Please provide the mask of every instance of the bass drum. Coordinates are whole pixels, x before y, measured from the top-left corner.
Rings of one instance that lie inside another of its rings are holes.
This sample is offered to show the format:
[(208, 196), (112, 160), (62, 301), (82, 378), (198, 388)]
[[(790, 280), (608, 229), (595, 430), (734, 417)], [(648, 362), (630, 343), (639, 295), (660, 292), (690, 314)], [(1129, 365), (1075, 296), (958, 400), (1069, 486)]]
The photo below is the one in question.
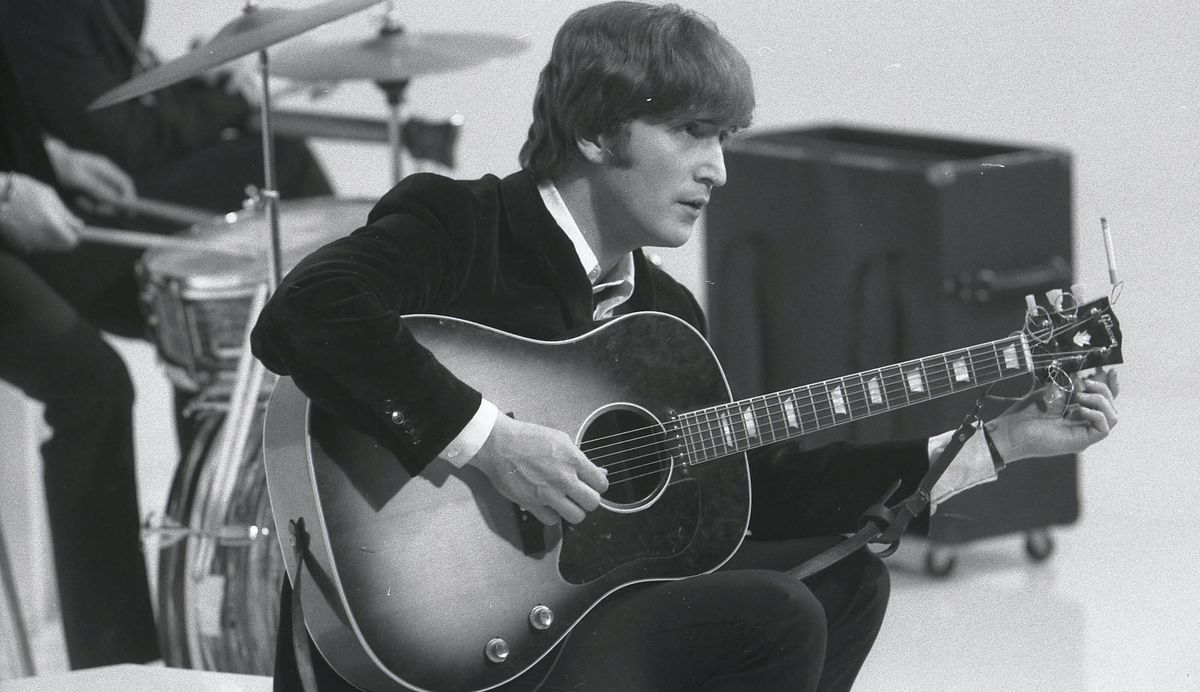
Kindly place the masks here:
[[(236, 470), (232, 493), (212, 490), (219, 485), (215, 465), (226, 416), (225, 406), (215, 405), (199, 410), (195, 441), (176, 473), (168, 498), (160, 541), (158, 594), (161, 648), (168, 666), (247, 674), (270, 675), (273, 671), (280, 588), (285, 571), (267, 497), (260, 435), (250, 435)], [(265, 399), (261, 397), (249, 429), (261, 430)]]

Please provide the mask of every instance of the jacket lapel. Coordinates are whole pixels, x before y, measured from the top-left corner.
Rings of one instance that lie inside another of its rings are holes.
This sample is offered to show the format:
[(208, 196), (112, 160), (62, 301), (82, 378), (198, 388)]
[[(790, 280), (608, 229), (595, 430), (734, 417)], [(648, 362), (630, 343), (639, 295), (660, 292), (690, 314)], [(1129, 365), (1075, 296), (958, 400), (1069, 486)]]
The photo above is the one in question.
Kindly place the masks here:
[(592, 301), (591, 286), (582, 268), (571, 243), (545, 207), (532, 176), (528, 171), (523, 170), (508, 176), (501, 181), (504, 215), (514, 240), (528, 250), (531, 256), (535, 257), (541, 271), (547, 278), (550, 285), (560, 296), (564, 307), (564, 317), (569, 327), (579, 327), (592, 322)]

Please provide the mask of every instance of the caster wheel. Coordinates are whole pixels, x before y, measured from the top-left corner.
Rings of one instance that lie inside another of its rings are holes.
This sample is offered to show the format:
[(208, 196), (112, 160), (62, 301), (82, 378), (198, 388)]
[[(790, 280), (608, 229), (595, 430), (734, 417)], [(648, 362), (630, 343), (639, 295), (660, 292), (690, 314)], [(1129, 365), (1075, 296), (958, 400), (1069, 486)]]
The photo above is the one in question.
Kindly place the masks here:
[(943, 548), (932, 548), (927, 551), (925, 558), (925, 570), (931, 575), (939, 577), (946, 577), (952, 572), (956, 564), (956, 556), (953, 551)]
[(1027, 532), (1025, 547), (1026, 552), (1031, 559), (1036, 562), (1041, 562), (1047, 559), (1054, 551), (1054, 542), (1047, 530)]

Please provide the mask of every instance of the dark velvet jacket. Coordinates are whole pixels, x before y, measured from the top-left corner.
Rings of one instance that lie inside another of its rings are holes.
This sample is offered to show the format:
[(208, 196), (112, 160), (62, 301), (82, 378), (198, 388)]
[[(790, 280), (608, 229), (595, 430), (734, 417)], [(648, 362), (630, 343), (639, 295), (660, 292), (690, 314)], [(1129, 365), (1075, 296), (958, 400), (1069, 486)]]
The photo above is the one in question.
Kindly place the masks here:
[[(416, 342), (398, 317), (413, 313), (432, 313), (462, 318), (530, 338), (555, 341), (594, 327), (591, 287), (571, 243), (544, 206), (530, 173), (522, 171), (502, 179), (490, 175), (475, 181), (455, 181), (428, 173), (408, 177), (383, 197), (368, 215), (367, 225), (311, 254), (290, 271), (260, 316), (252, 334), (253, 351), (270, 370), (290, 376), (314, 403), (380, 441), (415, 475), (458, 434), (478, 408), (481, 395), (457, 379)], [(795, 444), (772, 445), (754, 455), (751, 462), (753, 497), (752, 532), (759, 537), (802, 536), (853, 530), (856, 518), (897, 478), (911, 491), (927, 467), (926, 442), (914, 441), (876, 445), (835, 444), (808, 451)], [(691, 293), (635, 251), (635, 292), (619, 313), (654, 310), (677, 316), (704, 333), (704, 315)]]

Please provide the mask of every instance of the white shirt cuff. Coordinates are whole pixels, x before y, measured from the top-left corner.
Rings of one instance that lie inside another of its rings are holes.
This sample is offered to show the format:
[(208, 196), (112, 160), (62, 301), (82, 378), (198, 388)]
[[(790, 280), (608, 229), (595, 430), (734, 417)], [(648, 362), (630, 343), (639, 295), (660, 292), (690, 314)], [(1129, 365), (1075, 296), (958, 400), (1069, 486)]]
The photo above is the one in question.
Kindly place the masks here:
[[(938, 504), (961, 492), (996, 479), (996, 470), (982, 433), (978, 432), (970, 437), (953, 461), (935, 484), (931, 492), (931, 513), (936, 512)], [(955, 431), (948, 431), (929, 439), (928, 449), (931, 462), (937, 457), (950, 441)]]
[(438, 454), (438, 458), (447, 462), (456, 467), (461, 468), (471, 461), (481, 448), (489, 436), (495, 424), (498, 413), (497, 407), (488, 400), (482, 399), (477, 411), (472, 418), (457, 436)]

